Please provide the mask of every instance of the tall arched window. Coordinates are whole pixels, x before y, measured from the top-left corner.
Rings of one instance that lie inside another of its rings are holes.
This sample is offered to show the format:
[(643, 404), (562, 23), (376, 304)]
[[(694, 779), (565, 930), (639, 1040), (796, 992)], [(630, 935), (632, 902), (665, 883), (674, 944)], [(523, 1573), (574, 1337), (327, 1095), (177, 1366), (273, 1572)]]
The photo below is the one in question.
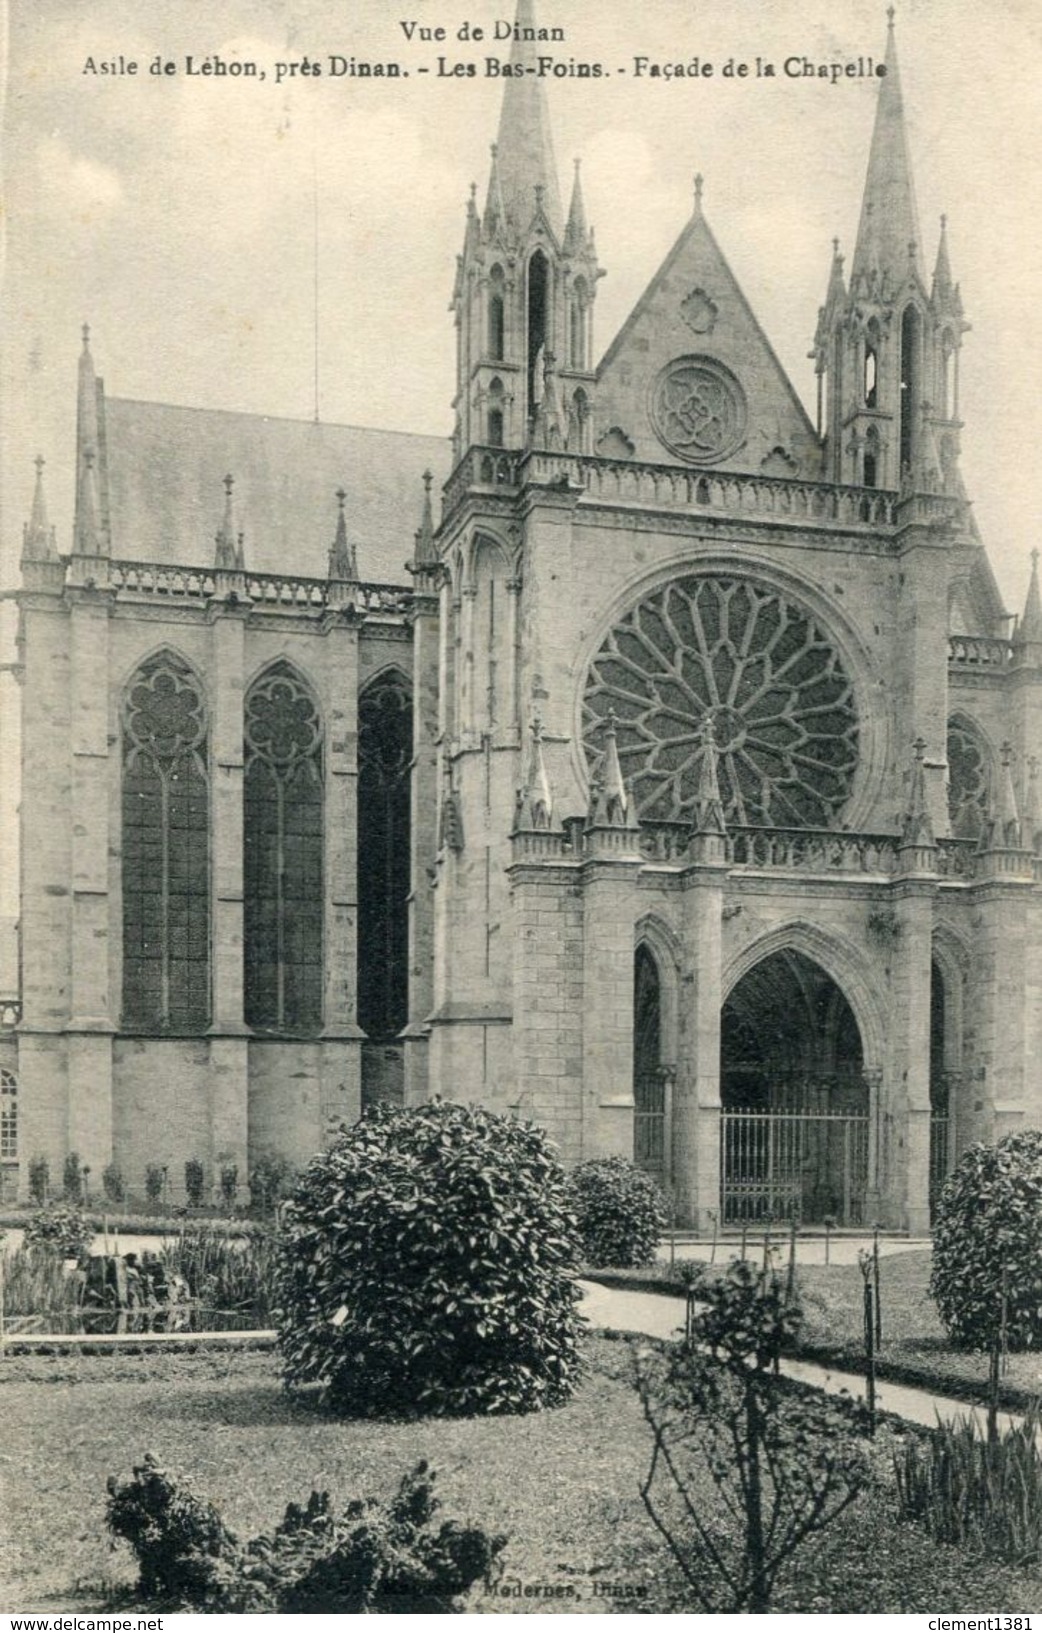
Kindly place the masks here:
[(245, 712), (244, 872), (245, 1020), (254, 1029), (300, 1033), (316, 1031), (322, 1023), (323, 961), (323, 771), (321, 722), (313, 696), (289, 664), (280, 661), (256, 680), (247, 697)]
[(901, 325), (900, 416), (900, 454), (902, 471), (911, 467), (916, 450), (917, 431), (916, 418), (920, 393), (919, 381), (920, 327), (919, 315), (914, 306), (909, 305), (903, 313)]
[(867, 328), (865, 340), (863, 394), (865, 407), (873, 408), (877, 406), (878, 392), (878, 378), (880, 339), (879, 324), (872, 318)]
[(359, 698), (358, 769), (358, 1023), (372, 1040), (390, 1040), (403, 1028), (408, 1017), (408, 902), (410, 887), (410, 775), (413, 741), (411, 690), (404, 676), (393, 671), (375, 678)]
[(880, 449), (879, 434), (876, 426), (871, 425), (866, 434), (863, 462), (863, 486), (875, 489), (879, 484), (879, 457)]
[(575, 281), (570, 306), (570, 364), (573, 369), (583, 370), (587, 367), (586, 346), (588, 295), (586, 281), (580, 277)]
[(488, 407), (487, 442), (494, 447), (502, 447), (504, 443), (504, 416), (505, 394), (502, 381), (497, 377), (491, 381), (488, 396)]
[(527, 411), (531, 418), (542, 398), (549, 301), (549, 268), (546, 256), (537, 249), (529, 260), (527, 282), (527, 342), (526, 361)]
[(18, 1130), (17, 1077), (8, 1068), (0, 1068), (0, 1159), (7, 1161), (15, 1161), (18, 1157)]
[(129, 1028), (153, 1031), (198, 1031), (210, 1021), (209, 788), (206, 710), (200, 687), (189, 667), (173, 653), (163, 652), (143, 663), (126, 691), (123, 713), (122, 855), (123, 936), (123, 1023)]
[(488, 356), (493, 360), (498, 361), (503, 359), (505, 342), (505, 281), (502, 266), (495, 265), (489, 277), (488, 312)]

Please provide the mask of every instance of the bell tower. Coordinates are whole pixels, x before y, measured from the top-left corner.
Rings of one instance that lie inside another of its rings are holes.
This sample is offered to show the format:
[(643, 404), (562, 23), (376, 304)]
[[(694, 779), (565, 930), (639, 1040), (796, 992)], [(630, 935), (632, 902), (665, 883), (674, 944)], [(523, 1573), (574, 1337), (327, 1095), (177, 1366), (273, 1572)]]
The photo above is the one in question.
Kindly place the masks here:
[(593, 309), (599, 270), (592, 229), (588, 228), (578, 162), (567, 219), (563, 211), (544, 83), (537, 70), (533, 0), (519, 0), (497, 139), (493, 144), (484, 208), (480, 212), (472, 186), (452, 302), (457, 332), (457, 379), (454, 457), (477, 445), (518, 449), (531, 445), (586, 451), (593, 384)]
[(944, 218), (932, 287), (926, 285), (891, 7), (886, 50), (855, 249), (847, 285), (836, 240), (825, 303), (820, 310), (814, 351), (819, 381), (819, 429), (825, 436), (827, 475), (832, 481), (871, 488), (959, 493), (957, 369), (962, 336), (966, 329), (958, 287), (952, 283)]

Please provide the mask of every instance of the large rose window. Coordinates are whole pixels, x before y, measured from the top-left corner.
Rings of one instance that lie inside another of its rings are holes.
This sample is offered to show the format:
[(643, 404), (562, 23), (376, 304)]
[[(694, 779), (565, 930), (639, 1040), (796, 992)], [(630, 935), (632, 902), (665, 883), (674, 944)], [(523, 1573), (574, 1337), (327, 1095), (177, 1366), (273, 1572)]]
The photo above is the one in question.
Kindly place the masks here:
[(584, 694), (583, 742), (592, 774), (600, 765), (609, 713), (614, 714), (620, 762), (641, 817), (682, 821), (692, 816), (708, 715), (719, 751), (719, 781), (727, 819), (732, 824), (825, 827), (833, 825), (850, 794), (858, 759), (858, 716), (852, 684), (834, 643), (811, 613), (771, 587), (722, 574), (683, 576), (650, 593), (609, 633), (591, 664)]

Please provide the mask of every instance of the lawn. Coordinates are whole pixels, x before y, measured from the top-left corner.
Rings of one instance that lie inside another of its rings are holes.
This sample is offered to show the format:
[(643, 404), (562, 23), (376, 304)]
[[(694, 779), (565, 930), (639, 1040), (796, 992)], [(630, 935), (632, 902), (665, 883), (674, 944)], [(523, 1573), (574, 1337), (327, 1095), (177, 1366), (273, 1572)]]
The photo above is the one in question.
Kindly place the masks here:
[[(313, 1486), (329, 1489), (338, 1505), (359, 1493), (386, 1497), (407, 1468), (424, 1456), (437, 1469), (445, 1515), (508, 1533), (504, 1578), (495, 1596), (475, 1589), (466, 1608), (475, 1613), (684, 1609), (673, 1564), (645, 1515), (637, 1489), (648, 1465), (648, 1436), (631, 1380), (631, 1345), (591, 1336), (586, 1380), (568, 1406), (532, 1416), (404, 1422), (350, 1422), (328, 1418), (310, 1399), (291, 1399), (280, 1390), (274, 1354), (9, 1358), (0, 1373), (4, 1425), (3, 1604), (16, 1611), (96, 1607), (135, 1576), (128, 1551), (110, 1551), (104, 1525), (105, 1483), (109, 1474), (124, 1475), (149, 1450), (173, 1472), (192, 1475), (197, 1490), (217, 1502), (228, 1522), (245, 1536), (274, 1525), (289, 1500), (303, 1498)], [(973, 1561), (890, 1518), (885, 1441), (877, 1457), (884, 1486), (855, 1505), (814, 1554), (807, 1554), (783, 1589), (776, 1608), (792, 1611), (1024, 1611), (1040, 1599), (1037, 1575)]]
[[(878, 1375), (915, 1384), (968, 1401), (986, 1400), (989, 1365), (987, 1354), (955, 1351), (947, 1341), (929, 1290), (931, 1253), (927, 1250), (897, 1253), (880, 1258), (882, 1345), (877, 1357)], [(796, 1276), (806, 1316), (799, 1352), (853, 1371), (864, 1371), (863, 1280), (857, 1264), (799, 1265)], [(1003, 1405), (1022, 1407), (1042, 1391), (1042, 1351), (1009, 1355), (1001, 1386)], [(584, 1272), (592, 1278), (614, 1285), (677, 1293), (684, 1290), (678, 1275), (680, 1265), (658, 1264), (642, 1271)], [(718, 1274), (725, 1268), (727, 1261), (712, 1268)]]

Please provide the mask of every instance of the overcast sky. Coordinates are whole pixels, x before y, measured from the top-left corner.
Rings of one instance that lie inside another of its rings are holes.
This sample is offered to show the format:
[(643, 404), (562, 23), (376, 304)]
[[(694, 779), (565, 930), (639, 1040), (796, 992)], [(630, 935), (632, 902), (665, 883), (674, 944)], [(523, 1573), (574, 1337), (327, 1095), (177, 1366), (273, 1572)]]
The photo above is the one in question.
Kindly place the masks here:
[[(321, 417), (336, 421), (447, 433), (453, 377), (453, 326), (447, 308), (469, 180), (483, 193), (502, 84), (483, 76), (484, 57), (509, 46), (461, 45), (453, 36), (466, 19), (486, 29), (513, 10), (480, 0), (414, 0), (412, 7), (371, 0), (184, 0), (91, 0), (13, 0), (7, 90), (6, 445), (16, 464), (6, 488), (5, 544), (16, 551), (37, 448), (48, 458), (49, 500), (63, 550), (71, 531), (71, 450), (79, 324), (91, 321), (96, 362), (111, 394), (309, 418), (313, 407), (313, 209), (317, 169)], [(862, 0), (666, 0), (642, 7), (618, 0), (539, 0), (539, 22), (568, 30), (555, 56), (605, 64), (602, 80), (552, 79), (548, 91), (563, 187), (578, 155), (603, 266), (597, 313), (598, 349), (606, 347), (685, 222), (695, 170), (704, 172), (706, 215), (803, 400), (813, 409), (813, 372), (807, 358), (835, 234), (852, 251), (878, 81), (786, 79), (780, 65), (791, 54), (826, 63), (884, 54), (885, 8)], [(1037, 511), (1035, 469), (1042, 440), (1039, 394), (1042, 10), (1030, 0), (905, 0), (896, 21), (927, 268), (932, 269), (941, 211), (948, 212), (953, 266), (973, 328), (963, 353), (964, 473), (1010, 606), (1020, 606)], [(308, 56), (327, 69), (329, 54), (401, 63), (411, 74), (394, 82), (322, 76), (275, 84), (274, 63)], [(265, 82), (185, 76), (185, 56), (252, 59), (268, 71)], [(667, 61), (711, 60), (715, 77), (668, 83), (634, 78), (634, 55)], [(759, 56), (780, 68), (776, 79), (725, 79), (722, 65)], [(139, 62), (138, 77), (89, 75), (84, 65), (122, 56)], [(401, 20), (448, 29), (445, 44), (407, 44)], [(474, 79), (438, 79), (437, 56), (478, 63)], [(146, 71), (156, 53), (182, 70), (159, 79)]]

